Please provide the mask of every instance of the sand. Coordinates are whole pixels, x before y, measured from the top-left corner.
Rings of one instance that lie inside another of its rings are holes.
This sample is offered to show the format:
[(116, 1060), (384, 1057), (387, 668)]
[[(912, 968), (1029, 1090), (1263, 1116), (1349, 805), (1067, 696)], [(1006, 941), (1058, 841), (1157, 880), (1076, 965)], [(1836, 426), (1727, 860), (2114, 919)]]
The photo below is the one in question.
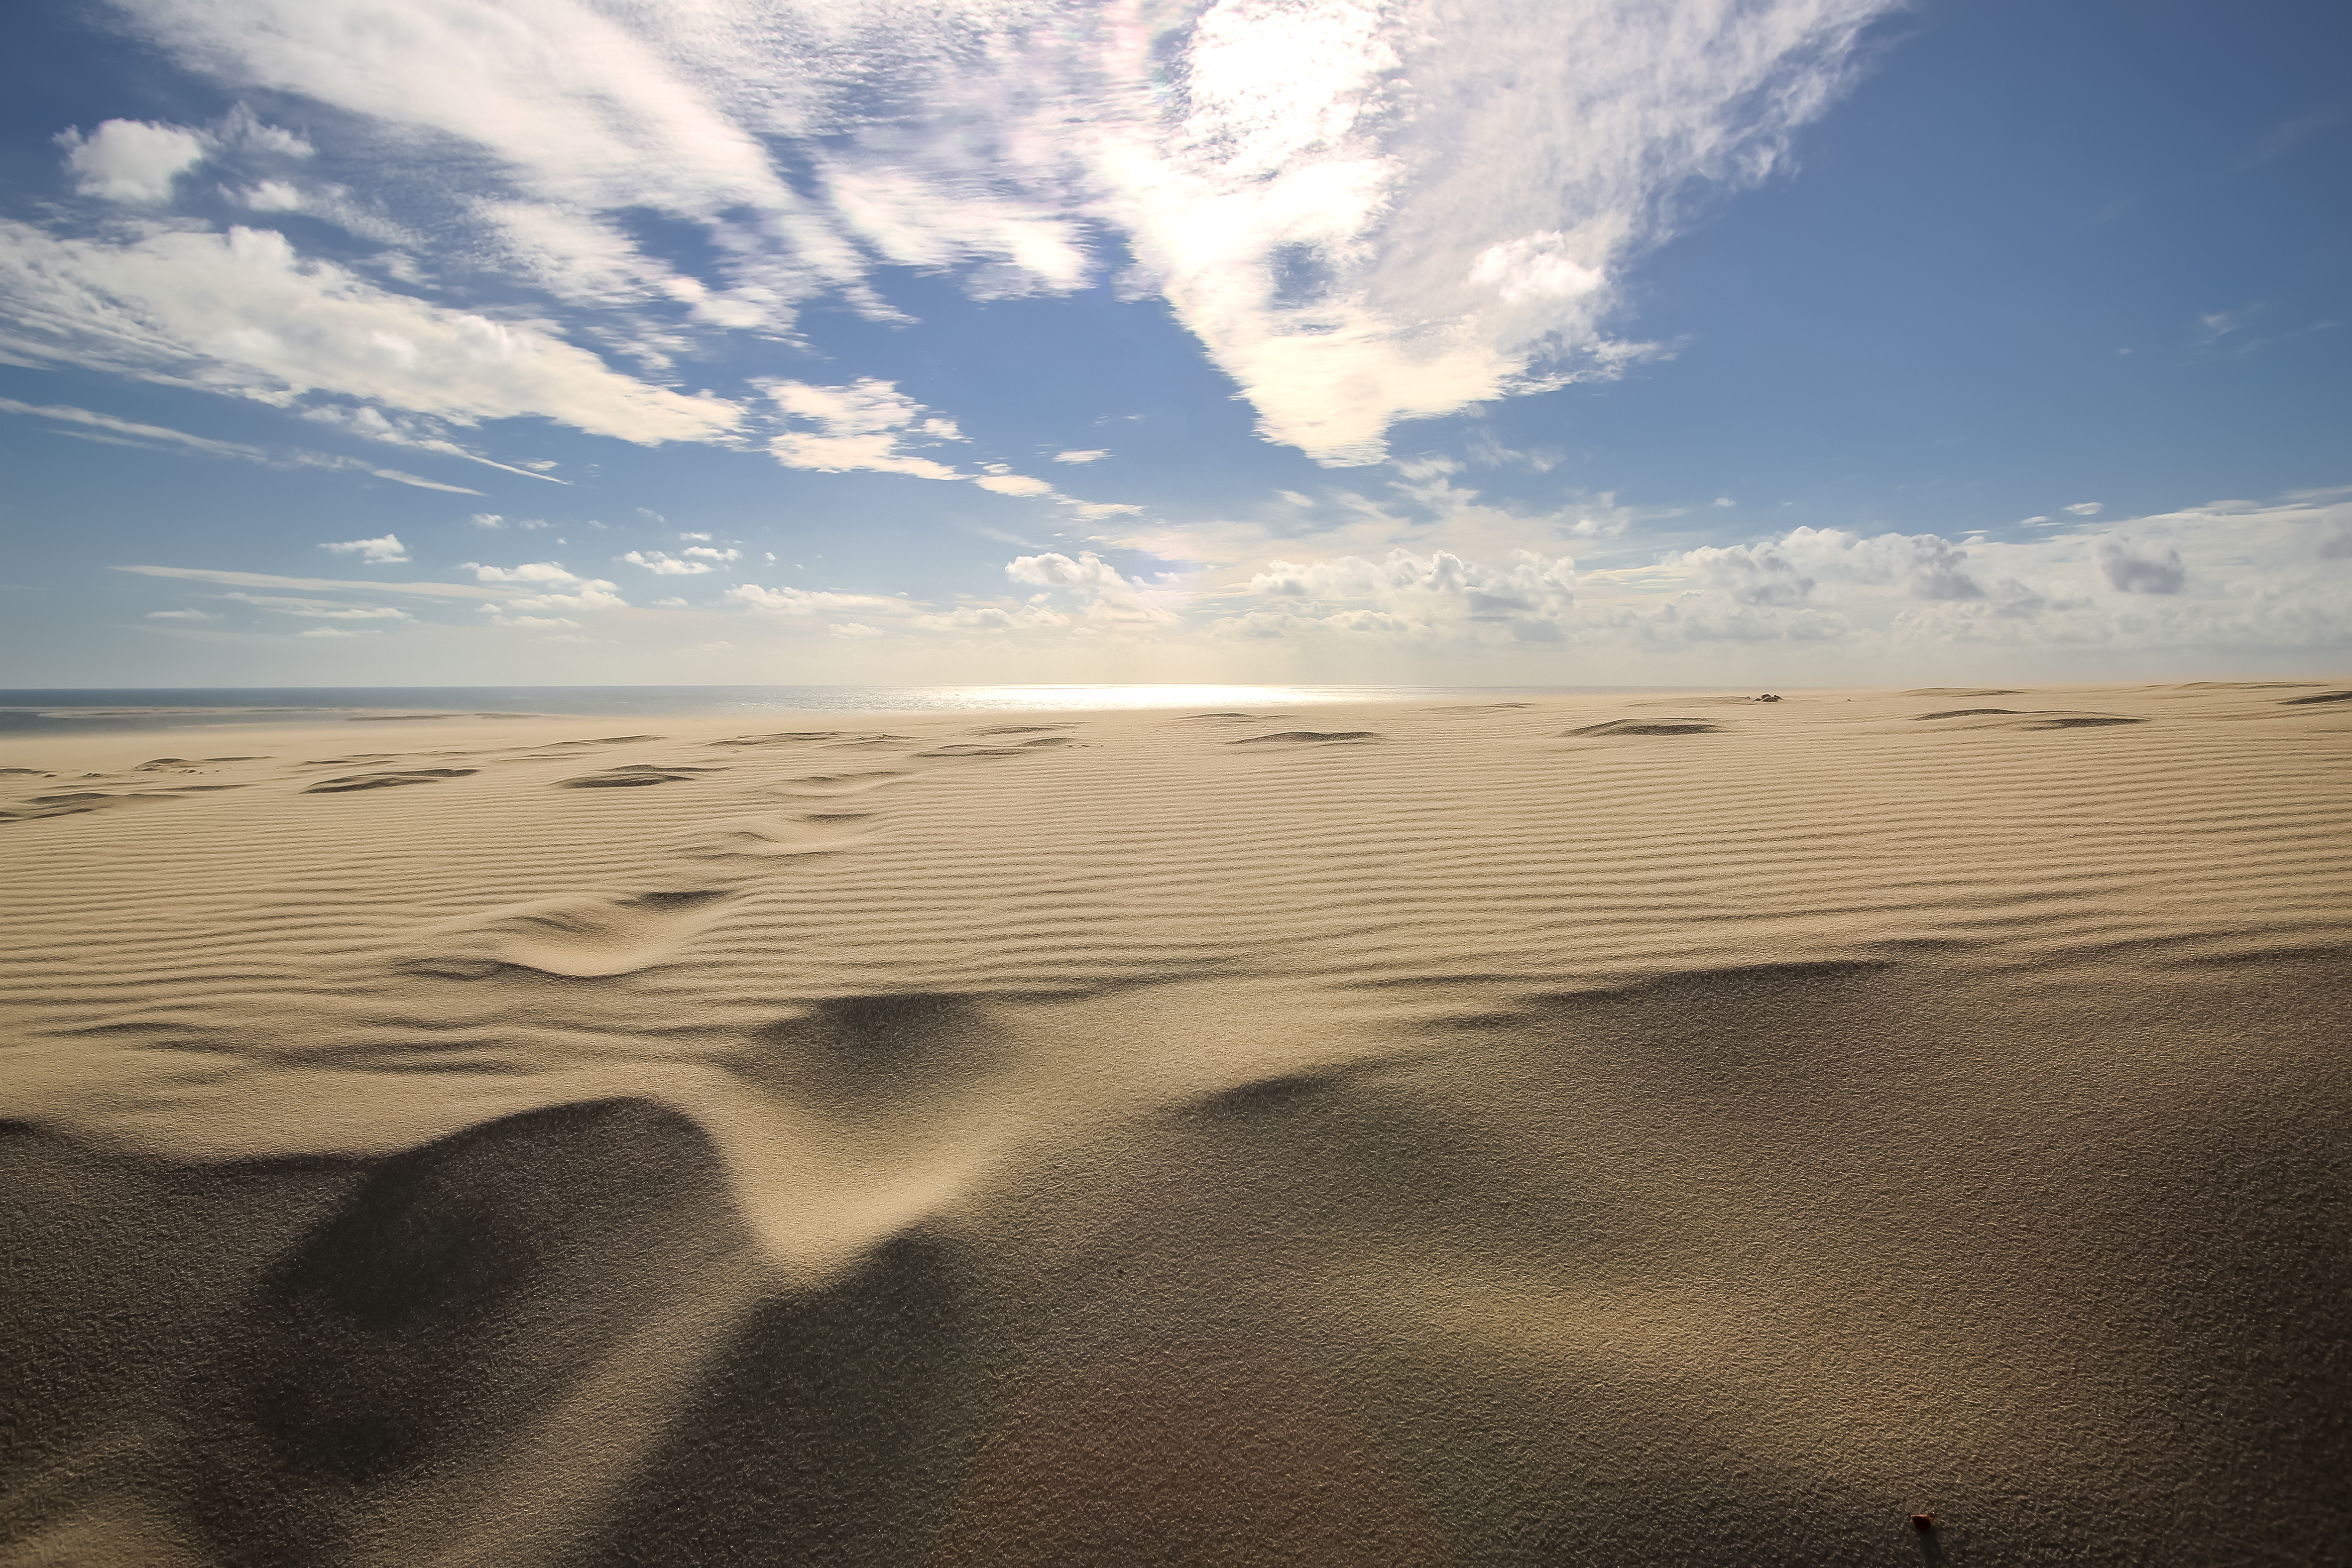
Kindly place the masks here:
[(0, 1561), (8, 1564), (1242, 1563), (2342, 1563), (2352, 1528), (2352, 702), (2330, 684), (1562, 699), (1265, 712), (813, 720), (757, 736), (697, 720), (629, 736), (591, 721), (497, 718), (97, 737), (19, 746), (2, 776), (0, 1191), (7, 1258)]

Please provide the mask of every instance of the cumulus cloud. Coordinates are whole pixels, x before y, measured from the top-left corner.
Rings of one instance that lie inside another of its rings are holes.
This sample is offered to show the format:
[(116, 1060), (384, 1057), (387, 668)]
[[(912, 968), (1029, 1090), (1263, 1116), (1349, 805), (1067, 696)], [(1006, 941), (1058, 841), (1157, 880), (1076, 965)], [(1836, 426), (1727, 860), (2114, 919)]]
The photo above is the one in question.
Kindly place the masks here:
[(206, 158), (206, 140), (201, 133), (180, 126), (117, 119), (103, 121), (87, 137), (71, 129), (57, 137), (79, 193), (117, 202), (158, 203), (171, 198), (174, 180)]
[(1082, 465), (1095, 462), (1109, 456), (1108, 449), (1091, 449), (1087, 450), (1064, 450), (1055, 455), (1053, 462), (1070, 465)]
[(388, 533), (378, 538), (320, 544), (319, 548), (332, 552), (357, 555), (366, 565), (404, 563), (409, 559), (405, 548), (394, 534)]
[(483, 607), (488, 612), (510, 614), (547, 611), (582, 611), (625, 608), (614, 582), (600, 579), (585, 579), (553, 561), (524, 563), (509, 569), (469, 561), (463, 566), (484, 583), (535, 585), (542, 591), (513, 597), (501, 596), (503, 602)]
[[(1088, 0), (889, 5), (881, 0), (712, 0), (670, 8), (537, 0), (488, 12), (372, 0), (142, 0), (130, 24), (226, 87), (294, 94), (337, 109), (352, 158), (415, 160), (425, 147), (454, 151), (426, 183), (442, 204), (410, 220), (570, 307), (611, 317), (610, 340), (655, 364), (702, 332), (779, 332), (817, 294), (887, 320), (882, 267), (954, 271), (975, 298), (1074, 289), (1097, 275), (1094, 234), (1110, 231), (1131, 261), (1122, 287), (1160, 294), (1255, 406), (1264, 434), (1335, 464), (1377, 458), (1391, 423), (1616, 369), (1645, 350), (1607, 329), (1627, 267), (1675, 230), (1695, 188), (1750, 184), (1780, 166), (1788, 136), (1832, 100), (1849, 76), (1859, 32), (1896, 0), (1663, 0), (1656, 5), (1244, 0), (1108, 14)], [(698, 439), (721, 428), (651, 394), (603, 385), (579, 367), (503, 401), (631, 439)], [(203, 364), (184, 335), (166, 334), (174, 374), (324, 385), (400, 408), (443, 413), (446, 398), (394, 396), (318, 343), (307, 347), (333, 374), (231, 355)], [(691, 277), (636, 239), (631, 219), (645, 212), (699, 228), (715, 260)], [(322, 208), (283, 172), (244, 181), (249, 206)], [(144, 191), (169, 185), (169, 147), (123, 177)], [(58, 256), (69, 273), (109, 273), (105, 256)], [(873, 466), (788, 443), (812, 466)], [(125, 353), (91, 329), (89, 352)], [(816, 429), (817, 442), (878, 434)]]
[(2066, 505), (2061, 509), (2069, 514), (2080, 517), (2088, 517), (2095, 516), (2104, 510), (2104, 504), (2096, 501)]
[(2159, 555), (2116, 533), (2101, 536), (2095, 547), (2097, 564), (2109, 585), (2119, 592), (2160, 595), (2178, 594), (2183, 591), (2189, 575), (2178, 549), (2167, 546)]
[(980, 488), (998, 494), (1020, 497), (1055, 495), (1055, 487), (1049, 483), (1036, 478), (1006, 472), (986, 474), (973, 481)]
[[(1016, 558), (1005, 567), (1010, 580), (1070, 595), (1079, 603), (1079, 614), (1088, 622), (1116, 626), (1139, 627), (1172, 624), (1181, 618), (1169, 601), (1173, 597), (1169, 591), (1125, 576), (1093, 552), (1083, 552), (1074, 558), (1058, 551)], [(1019, 612), (1009, 612), (1015, 624), (1059, 623), (1045, 621), (1042, 606), (1032, 606), (1033, 620), (1023, 623)]]
[(632, 550), (625, 554), (621, 559), (658, 575), (691, 575), (706, 573), (716, 569), (710, 561), (685, 559), (669, 556), (659, 550), (648, 552)]
[(1517, 549), (1500, 565), (1470, 560), (1443, 549), (1423, 555), (1398, 548), (1378, 561), (1352, 555), (1303, 564), (1276, 559), (1248, 580), (1247, 592), (1265, 599), (1287, 601), (1277, 610), (1234, 619), (1221, 630), (1260, 637), (1311, 629), (1389, 636), (1461, 636), (1489, 631), (1523, 643), (1560, 641), (1576, 600), (1577, 574), (1572, 558)]
[(2352, 505), (2338, 505), (2328, 509), (2322, 518), (2320, 534), (2315, 551), (2321, 559), (2352, 559)]

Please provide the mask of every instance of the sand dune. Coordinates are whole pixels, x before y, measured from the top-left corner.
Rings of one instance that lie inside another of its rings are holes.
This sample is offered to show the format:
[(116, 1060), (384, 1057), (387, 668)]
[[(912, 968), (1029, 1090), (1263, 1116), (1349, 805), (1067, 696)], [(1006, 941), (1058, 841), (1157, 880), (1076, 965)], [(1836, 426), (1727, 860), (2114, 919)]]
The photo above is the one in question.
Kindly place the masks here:
[(434, 717), (390, 729), (216, 731), (194, 761), (132, 734), (5, 758), (0, 1183), (10, 1211), (0, 1564), (2325, 1563), (2352, 1539), (2352, 712), (2332, 685), (2195, 686), (1565, 700), (1250, 713), (888, 718), (889, 727), (595, 736), (599, 722)]

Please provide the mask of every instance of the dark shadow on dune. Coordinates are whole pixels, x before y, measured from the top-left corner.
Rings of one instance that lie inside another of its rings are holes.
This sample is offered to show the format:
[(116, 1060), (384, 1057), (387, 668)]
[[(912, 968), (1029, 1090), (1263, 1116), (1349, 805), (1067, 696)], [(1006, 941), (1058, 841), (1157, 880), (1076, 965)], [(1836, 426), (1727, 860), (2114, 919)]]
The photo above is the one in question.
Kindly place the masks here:
[(488, 1124), (378, 1163), (338, 1209), (271, 1269), (244, 1303), (226, 1364), (200, 1385), (193, 1418), (194, 1514), (224, 1561), (254, 1564), (332, 1562), (344, 1543), (372, 1528), (372, 1489), (436, 1468), (445, 1472), (488, 1463), (702, 1261), (743, 1245), (720, 1164), (698, 1128), (677, 1113), (641, 1101), (554, 1106)]
[[(171, 1402), (162, 1392), (218, 1355), (252, 1280), (268, 1260), (362, 1179), (358, 1162), (330, 1159), (262, 1161), (215, 1167), (164, 1166), (91, 1150), (28, 1124), (9, 1122), (0, 1133), (0, 1492), (10, 1493), (129, 1411), (144, 1416)], [(170, 1478), (151, 1469), (128, 1480), (131, 1490), (149, 1496), (169, 1490)]]
[(851, 1277), (824, 1289), (772, 1300), (758, 1311), (719, 1357), (616, 1512), (573, 1561), (585, 1564), (917, 1563), (961, 1472), (970, 1414), (968, 1317), (944, 1250), (923, 1237), (902, 1237), (885, 1246)]
[(990, 1016), (982, 998), (958, 993), (907, 993), (845, 998), (820, 1004), (804, 1015), (782, 1020), (755, 1033), (749, 1048), (724, 1060), (730, 1070), (798, 1103), (867, 1118), (894, 1104), (923, 1102), (985, 1078), (1003, 1065), (1008, 1049), (1003, 1027)]
[(2344, 690), (2284, 699), (2280, 699), (2282, 706), (2302, 706), (2339, 703), (2352, 701), (2352, 690)]

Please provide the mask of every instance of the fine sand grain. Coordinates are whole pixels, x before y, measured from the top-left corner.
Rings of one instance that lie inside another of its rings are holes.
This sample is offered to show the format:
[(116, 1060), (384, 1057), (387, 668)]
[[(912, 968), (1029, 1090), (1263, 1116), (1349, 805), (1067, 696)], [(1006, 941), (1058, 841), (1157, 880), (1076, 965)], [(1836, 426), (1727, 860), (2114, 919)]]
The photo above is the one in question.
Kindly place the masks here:
[(2318, 684), (1563, 700), (1289, 711), (796, 721), (779, 730), (517, 718), (209, 732), (192, 760), (141, 735), (84, 737), (0, 758), (5, 1336), (0, 1563), (15, 1564), (1706, 1564), (2335, 1563), (2352, 1546), (2352, 692)]

